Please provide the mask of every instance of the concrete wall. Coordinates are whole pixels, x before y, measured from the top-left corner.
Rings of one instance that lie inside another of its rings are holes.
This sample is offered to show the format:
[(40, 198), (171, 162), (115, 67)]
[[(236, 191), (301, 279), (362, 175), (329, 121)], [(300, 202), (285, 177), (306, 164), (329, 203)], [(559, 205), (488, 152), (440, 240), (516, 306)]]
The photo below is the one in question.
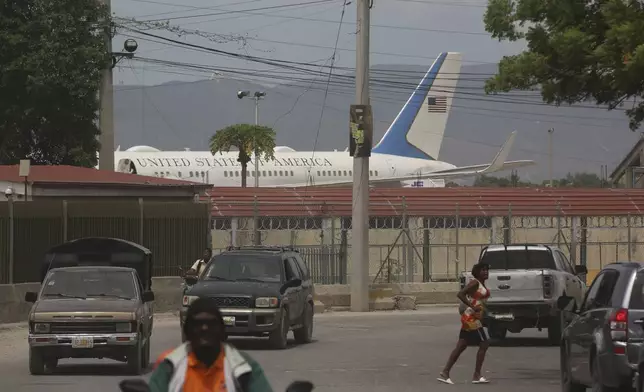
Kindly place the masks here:
[[(398, 295), (415, 296), (418, 304), (456, 303), (455, 294), (458, 289), (458, 283), (444, 283), (397, 284), (387, 285), (373, 285), (371, 292), (372, 300), (383, 298), (389, 299)], [(29, 291), (38, 291), (40, 286), (37, 282), (12, 285), (0, 285), (0, 323), (12, 323), (26, 321), (32, 305), (24, 301), (25, 293)], [(182, 299), (181, 286), (182, 280), (177, 277), (161, 277), (153, 279), (153, 290), (155, 294), (155, 312), (161, 313), (170, 312), (178, 312), (180, 308)], [(325, 308), (341, 307), (350, 305), (350, 289), (348, 285), (315, 285), (316, 301)]]

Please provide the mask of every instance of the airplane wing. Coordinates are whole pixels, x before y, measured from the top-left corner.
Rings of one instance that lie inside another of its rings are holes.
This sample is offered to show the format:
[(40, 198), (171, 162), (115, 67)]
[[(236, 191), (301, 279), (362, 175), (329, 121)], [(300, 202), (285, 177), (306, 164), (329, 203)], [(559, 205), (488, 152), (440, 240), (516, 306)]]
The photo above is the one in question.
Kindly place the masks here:
[[(517, 131), (513, 131), (491, 163), (486, 164), (466, 166), (430, 172), (421, 172), (417, 174), (401, 176), (385, 177), (373, 178), (369, 180), (370, 184), (423, 180), (460, 178), (480, 175), (522, 167), (534, 165), (535, 161), (529, 160), (505, 161), (508, 157), (516, 136)], [(354, 181), (331, 181), (319, 182), (317, 181), (310, 186), (339, 186), (352, 184)], [(287, 187), (303, 186), (301, 185), (284, 185)]]

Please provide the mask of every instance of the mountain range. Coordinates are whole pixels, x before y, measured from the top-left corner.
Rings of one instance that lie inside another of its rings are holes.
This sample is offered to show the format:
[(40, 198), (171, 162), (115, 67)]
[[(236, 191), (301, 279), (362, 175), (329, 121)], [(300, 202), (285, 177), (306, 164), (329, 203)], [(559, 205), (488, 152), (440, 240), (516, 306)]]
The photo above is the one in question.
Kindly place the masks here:
[[(354, 98), (354, 75), (337, 71), (329, 78), (323, 72), (314, 79), (307, 79), (290, 71), (272, 73), (253, 79), (220, 74), (216, 79), (193, 82), (170, 82), (154, 86), (115, 86), (115, 129), (116, 143), (122, 150), (135, 145), (148, 145), (164, 150), (208, 150), (208, 138), (217, 130), (233, 123), (254, 122), (254, 102), (249, 99), (238, 100), (236, 94), (238, 90), (264, 91), (268, 94), (259, 104), (259, 123), (276, 129), (278, 146), (288, 146), (297, 150), (344, 150), (348, 144), (349, 107)], [(533, 159), (538, 165), (518, 170), (521, 177), (532, 182), (540, 181), (549, 177), (548, 129), (553, 128), (553, 175), (561, 178), (569, 172), (600, 172), (602, 165), (607, 165), (610, 173), (641, 135), (631, 132), (623, 109), (611, 111), (589, 104), (556, 107), (543, 104), (537, 91), (493, 95), (486, 95), (483, 90), (484, 81), (496, 72), (496, 64), (463, 65), (439, 158), (459, 166), (490, 162), (511, 131), (517, 129), (518, 133), (510, 159)], [(391, 64), (374, 66), (371, 71), (371, 95), (374, 117), (374, 142), (380, 139), (426, 71), (425, 66)]]

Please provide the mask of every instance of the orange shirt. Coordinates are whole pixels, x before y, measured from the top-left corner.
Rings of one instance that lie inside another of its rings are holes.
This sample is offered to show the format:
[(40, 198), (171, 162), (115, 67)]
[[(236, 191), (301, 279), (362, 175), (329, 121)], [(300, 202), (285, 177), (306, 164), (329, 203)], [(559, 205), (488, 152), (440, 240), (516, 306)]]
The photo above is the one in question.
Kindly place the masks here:
[[(188, 362), (183, 389), (183, 392), (227, 392), (224, 373), (224, 360), (225, 356), (223, 347), (217, 359), (217, 360), (208, 368), (196, 359), (194, 353), (189, 353), (188, 358)], [(159, 358), (155, 364), (155, 368), (168, 355), (175, 349), (171, 349), (163, 353)]]

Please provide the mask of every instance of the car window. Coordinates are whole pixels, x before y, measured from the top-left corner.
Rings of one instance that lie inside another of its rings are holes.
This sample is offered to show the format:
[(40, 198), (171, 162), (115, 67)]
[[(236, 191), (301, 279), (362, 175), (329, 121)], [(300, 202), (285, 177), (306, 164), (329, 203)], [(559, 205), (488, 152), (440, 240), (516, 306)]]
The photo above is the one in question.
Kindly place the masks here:
[(644, 271), (638, 272), (632, 289), (629, 307), (631, 309), (644, 310)]
[(564, 270), (572, 274), (576, 273), (575, 272), (574, 268), (563, 252), (559, 251), (557, 251), (558, 256), (562, 263)]
[(287, 272), (287, 280), (297, 279), (296, 278), (300, 279), (302, 278), (296, 263), (292, 258), (287, 258), (285, 261), (285, 268)]
[(602, 277), (597, 282), (597, 278), (591, 288), (584, 304), (583, 311), (607, 307), (611, 306), (611, 299), (619, 276), (619, 272), (615, 270), (607, 270), (601, 273)]
[(309, 280), (310, 276), (309, 271), (306, 265), (303, 261), (299, 256), (295, 256), (294, 258), (297, 264), (300, 269), (303, 281), (304, 280)]
[(554, 259), (548, 250), (522, 249), (514, 249), (510, 250), (504, 250), (486, 251), (483, 255), (480, 261), (489, 265), (491, 270), (505, 270), (528, 269), (556, 269), (556, 265)]

